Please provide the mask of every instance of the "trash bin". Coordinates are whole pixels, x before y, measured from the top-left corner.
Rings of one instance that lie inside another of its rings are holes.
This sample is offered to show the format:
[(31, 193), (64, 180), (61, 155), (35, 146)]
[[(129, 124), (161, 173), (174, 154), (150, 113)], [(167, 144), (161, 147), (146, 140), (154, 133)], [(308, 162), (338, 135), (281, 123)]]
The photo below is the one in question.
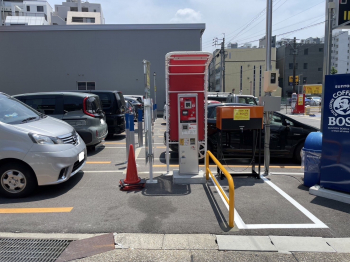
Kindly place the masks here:
[(322, 132), (313, 132), (308, 135), (304, 144), (303, 153), (303, 158), (302, 156), (303, 161), (302, 165), (304, 168), (304, 186), (311, 187), (315, 185), (320, 183), (320, 167), (322, 148)]

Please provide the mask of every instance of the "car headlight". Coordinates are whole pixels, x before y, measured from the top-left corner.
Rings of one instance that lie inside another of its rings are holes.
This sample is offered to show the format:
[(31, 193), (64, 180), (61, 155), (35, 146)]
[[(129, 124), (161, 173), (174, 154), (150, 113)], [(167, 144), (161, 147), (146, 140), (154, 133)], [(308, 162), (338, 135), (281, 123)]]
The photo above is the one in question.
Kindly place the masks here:
[(64, 144), (63, 140), (59, 138), (55, 137), (51, 137), (38, 134), (36, 134), (28, 133), (29, 136), (33, 142), (41, 145), (54, 144)]

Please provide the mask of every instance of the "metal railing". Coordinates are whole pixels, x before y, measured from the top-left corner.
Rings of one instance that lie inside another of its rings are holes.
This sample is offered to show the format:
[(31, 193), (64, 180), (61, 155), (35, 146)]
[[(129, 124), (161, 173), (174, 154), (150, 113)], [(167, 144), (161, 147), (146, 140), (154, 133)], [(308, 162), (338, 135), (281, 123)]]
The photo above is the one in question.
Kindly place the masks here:
[[(217, 186), (228, 205), (229, 207), (229, 226), (233, 228), (234, 226), (234, 182), (232, 177), (217, 159), (210, 151), (206, 151), (206, 180), (209, 180), (209, 174), (214, 182)], [(228, 181), (229, 189), (229, 196), (228, 198), (226, 194), (209, 168), (209, 159), (211, 158), (217, 166), (223, 173), (224, 174)]]

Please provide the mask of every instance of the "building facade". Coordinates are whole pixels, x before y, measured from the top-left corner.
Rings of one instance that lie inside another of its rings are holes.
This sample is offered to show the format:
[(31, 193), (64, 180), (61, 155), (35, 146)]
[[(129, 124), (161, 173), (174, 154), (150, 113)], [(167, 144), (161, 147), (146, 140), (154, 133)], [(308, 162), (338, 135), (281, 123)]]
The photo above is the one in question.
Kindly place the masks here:
[[(302, 44), (298, 43), (297, 46), (296, 65), (296, 76), (299, 76), (299, 85), (301, 86), (305, 84), (323, 84), (323, 62), (324, 44)], [(289, 97), (293, 92), (293, 88), (289, 82), (289, 76), (293, 76), (293, 49), (292, 44), (284, 43), (281, 47), (277, 48), (277, 69), (279, 69), (280, 75), (279, 82), (279, 86), (282, 87), (282, 97)], [(300, 86), (299, 90), (303, 90)], [(298, 91), (298, 86), (295, 91)]]
[[(165, 57), (167, 53), (174, 51), (201, 51), (201, 38), (205, 28), (205, 24), (167, 24), (149, 25), (143, 24), (141, 25), (103, 25), (39, 26), (24, 26), (0, 27), (0, 55), (2, 62), (0, 66), (0, 81), (1, 91), (13, 95), (33, 92), (50, 91), (76, 90), (85, 83), (88, 88), (94, 86), (96, 90), (117, 90), (129, 95), (144, 95), (144, 76), (142, 60), (148, 60), (151, 64), (151, 73), (156, 72), (157, 95), (158, 109), (162, 110), (165, 99)], [(153, 77), (151, 77), (151, 87), (153, 86)], [(151, 88), (152, 97), (154, 92)]]
[(51, 25), (51, 16), (53, 9), (47, 1), (33, 1), (29, 0), (27, 1), (3, 1), (1, 4), (1, 25), (9, 26), (14, 25), (18, 26), (19, 25)]
[[(261, 48), (238, 48), (225, 50), (227, 55), (225, 59), (225, 91), (238, 94), (252, 95), (258, 97), (264, 95), (263, 87), (265, 66), (266, 50)], [(209, 68), (210, 79), (209, 83), (210, 91), (218, 92), (221, 91), (221, 71), (219, 50), (216, 50), (213, 55), (214, 58)], [(276, 70), (276, 49), (272, 48), (272, 68)], [(277, 96), (281, 96), (281, 89), (279, 89), (272, 95)]]
[(331, 61), (331, 68), (335, 68), (337, 70), (337, 74), (346, 74), (350, 72), (350, 61), (349, 56), (350, 56), (349, 52), (350, 46), (350, 36), (348, 35), (348, 31), (340, 31), (338, 30), (334, 32), (332, 39)]
[(80, 0), (68, 0), (61, 5), (55, 5), (55, 10), (52, 15), (52, 25), (71, 25), (92, 24), (105, 24), (105, 20), (102, 11), (101, 4), (89, 3), (88, 1), (84, 2)]

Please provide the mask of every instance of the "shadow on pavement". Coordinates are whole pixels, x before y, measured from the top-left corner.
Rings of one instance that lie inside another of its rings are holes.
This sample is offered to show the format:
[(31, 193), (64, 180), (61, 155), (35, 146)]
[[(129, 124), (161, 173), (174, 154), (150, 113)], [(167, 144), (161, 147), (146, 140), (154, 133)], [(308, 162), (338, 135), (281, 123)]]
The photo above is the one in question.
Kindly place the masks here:
[(214, 195), (209, 186), (208, 183), (202, 186), (205, 192), (211, 206), (213, 210), (215, 216), (218, 222), (218, 224), (223, 231), (224, 232), (228, 232), (233, 229), (229, 227), (228, 224), (228, 223), (224, 215), (221, 210), (221, 209), (216, 200)]
[(109, 136), (104, 140), (109, 141), (118, 141), (122, 140), (126, 138), (125, 134), (121, 134), (117, 135)]
[(334, 209), (343, 212), (347, 214), (350, 214), (350, 205), (348, 204), (337, 201), (316, 196), (311, 202), (312, 203), (316, 205), (317, 205), (329, 208), (330, 209)]
[(43, 200), (56, 198), (67, 193), (71, 190), (76, 186), (77, 186), (81, 179), (83, 178), (84, 174), (83, 172), (79, 172), (76, 174), (67, 181), (60, 184), (55, 185), (43, 186), (39, 186), (34, 193), (29, 196), (25, 198), (10, 199), (8, 198), (0, 198), (2, 204), (26, 203)]
[(142, 195), (147, 196), (172, 196), (183, 195), (187, 195), (191, 193), (191, 189), (190, 185), (182, 184), (173, 184), (173, 177), (171, 176), (159, 176), (159, 177), (154, 178), (158, 180), (158, 184), (147, 184), (147, 187), (142, 190)]

